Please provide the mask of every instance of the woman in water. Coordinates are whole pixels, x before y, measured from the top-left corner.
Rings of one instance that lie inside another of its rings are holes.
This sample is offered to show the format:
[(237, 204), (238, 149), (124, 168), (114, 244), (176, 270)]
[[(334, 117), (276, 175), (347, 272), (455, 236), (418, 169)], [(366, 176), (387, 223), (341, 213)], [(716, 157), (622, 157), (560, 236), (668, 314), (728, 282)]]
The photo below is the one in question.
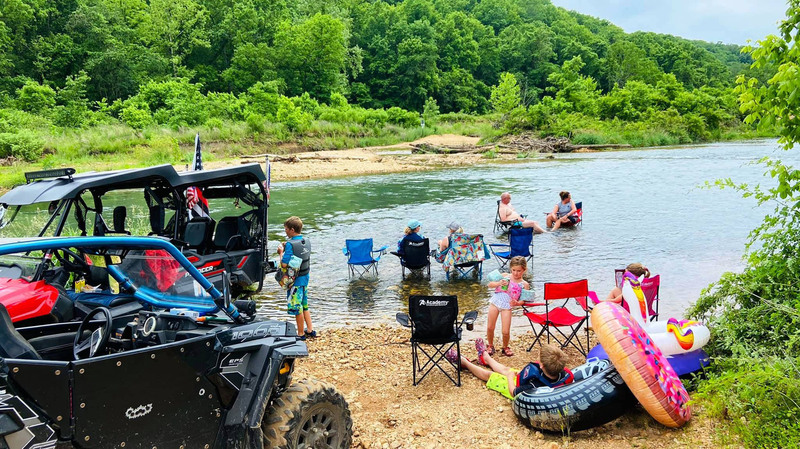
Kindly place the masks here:
[(577, 217), (575, 216), (577, 209), (575, 204), (571, 197), (570, 193), (566, 191), (563, 191), (559, 193), (561, 201), (555, 205), (553, 210), (547, 217), (547, 227), (552, 227), (553, 232), (562, 225), (569, 223), (569, 225), (574, 225), (577, 221)]

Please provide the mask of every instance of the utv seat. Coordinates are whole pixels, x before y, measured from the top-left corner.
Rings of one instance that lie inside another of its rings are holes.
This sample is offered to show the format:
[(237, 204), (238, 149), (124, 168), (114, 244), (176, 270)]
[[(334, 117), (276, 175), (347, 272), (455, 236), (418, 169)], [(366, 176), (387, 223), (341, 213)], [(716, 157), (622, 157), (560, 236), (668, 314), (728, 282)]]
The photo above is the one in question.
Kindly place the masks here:
[(19, 333), (14, 327), (10, 316), (5, 306), (0, 303), (0, 357), (4, 358), (36, 360), (41, 360), (41, 356), (36, 351), (32, 345), (24, 338)]
[(125, 229), (125, 224), (127, 217), (127, 209), (125, 205), (115, 207), (113, 211), (113, 229), (106, 232), (109, 233), (120, 234), (127, 235), (131, 235), (131, 232)]
[(216, 227), (216, 232), (214, 236), (214, 248), (218, 250), (231, 251), (243, 250), (247, 248), (243, 234), (241, 231), (242, 227), (242, 223), (241, 217), (233, 216), (221, 218)]
[(209, 217), (194, 218), (187, 222), (184, 229), (183, 238), (187, 248), (196, 250), (199, 254), (204, 254), (212, 243), (212, 238), (216, 223)]

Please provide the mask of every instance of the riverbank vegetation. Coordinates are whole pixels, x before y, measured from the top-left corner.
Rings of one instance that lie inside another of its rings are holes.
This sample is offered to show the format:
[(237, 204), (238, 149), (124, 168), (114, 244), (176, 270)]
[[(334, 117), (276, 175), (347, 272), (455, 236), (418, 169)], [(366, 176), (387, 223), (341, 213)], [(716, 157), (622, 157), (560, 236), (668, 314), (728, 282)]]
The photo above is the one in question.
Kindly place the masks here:
[[(775, 159), (764, 159), (763, 163), (771, 186), (750, 186), (727, 179), (718, 181), (718, 185), (739, 190), (746, 196), (774, 208), (761, 225), (751, 232), (746, 268), (740, 273), (728, 273), (706, 290), (691, 312), (711, 324), (714, 336), (709, 352), (715, 358), (708, 380), (700, 384), (701, 395), (712, 414), (728, 424), (740, 441), (753, 448), (770, 447), (779, 448), (800, 447), (800, 296), (800, 170)], [(757, 67), (769, 65), (779, 68), (774, 76), (766, 82), (744, 77), (739, 78), (737, 90), (747, 121), (778, 129), (781, 143), (788, 152), (800, 141), (800, 124), (796, 116), (800, 103), (796, 93), (800, 86), (796, 73), (800, 67), (800, 47), (797, 40), (800, 29), (800, 0), (791, 0), (787, 18), (781, 25), (782, 36), (769, 36), (749, 51)]]
[(18, 181), (23, 168), (71, 165), (97, 169), (163, 162), (179, 163), (188, 157), (178, 144), (189, 144), (198, 130), (218, 157), (276, 150), (326, 149), (394, 143), (436, 132), (461, 132), (493, 139), (502, 134), (530, 130), (544, 135), (569, 136), (577, 143), (630, 143), (637, 146), (685, 143), (755, 136), (758, 131), (743, 122), (732, 90), (734, 77), (742, 73), (765, 81), (772, 68), (750, 69), (751, 58), (735, 45), (715, 44), (650, 33), (628, 33), (608, 22), (555, 7), (547, 0), (422, 0), (382, 1), (351, 0), (313, 1), (119, 0), (14, 0), (0, 4), (0, 158), (17, 169), (3, 169), (2, 185)]

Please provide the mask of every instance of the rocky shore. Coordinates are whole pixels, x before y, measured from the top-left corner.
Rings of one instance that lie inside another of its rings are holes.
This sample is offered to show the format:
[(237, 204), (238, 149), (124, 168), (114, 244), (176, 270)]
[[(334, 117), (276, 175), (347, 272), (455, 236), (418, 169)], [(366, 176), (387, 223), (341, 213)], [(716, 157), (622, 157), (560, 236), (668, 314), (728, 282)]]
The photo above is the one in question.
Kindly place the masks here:
[[(412, 386), (410, 333), (406, 328), (386, 324), (371, 328), (352, 326), (321, 330), (318, 338), (308, 341), (310, 356), (297, 362), (294, 378), (312, 377), (332, 383), (343, 393), (349, 404), (354, 424), (353, 448), (375, 449), (422, 448), (478, 448), (482, 449), (521, 448), (573, 448), (577, 449), (626, 448), (705, 448), (720, 447), (714, 438), (714, 423), (703, 416), (703, 411), (695, 407), (693, 420), (682, 429), (669, 429), (656, 422), (639, 406), (634, 406), (624, 416), (601, 427), (566, 435), (542, 433), (525, 427), (512, 412), (510, 402), (497, 393), (486, 389), (483, 383), (466, 371), (462, 372), (462, 387), (456, 387), (440, 372), (434, 372), (418, 386)], [(498, 359), (511, 367), (519, 368), (538, 357), (538, 348), (525, 352), (533, 338), (531, 332), (515, 335), (512, 343), (517, 355)], [(474, 338), (482, 336), (476, 332), (466, 333), (462, 343), (462, 353), (469, 358), (475, 358)], [(583, 357), (576, 350), (567, 350), (571, 367), (583, 363)]]

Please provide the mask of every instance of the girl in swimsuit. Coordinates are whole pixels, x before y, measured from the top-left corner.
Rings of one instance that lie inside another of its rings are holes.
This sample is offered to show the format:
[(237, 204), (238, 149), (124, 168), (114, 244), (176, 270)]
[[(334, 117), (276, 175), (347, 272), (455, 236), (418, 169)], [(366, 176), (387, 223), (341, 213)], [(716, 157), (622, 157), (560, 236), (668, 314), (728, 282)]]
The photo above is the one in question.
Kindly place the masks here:
[(509, 263), (511, 274), (503, 273), (504, 279), (487, 283), (489, 287), (495, 289), (490, 301), (487, 329), (487, 339), (488, 345), (487, 350), (490, 355), (494, 354), (494, 332), (498, 315), (501, 317), (503, 346), (502, 355), (513, 356), (513, 352), (509, 346), (512, 308), (523, 304), (520, 300), (522, 289), (530, 290), (530, 285), (522, 278), (527, 269), (527, 263), (525, 257), (517, 256), (511, 259)]

